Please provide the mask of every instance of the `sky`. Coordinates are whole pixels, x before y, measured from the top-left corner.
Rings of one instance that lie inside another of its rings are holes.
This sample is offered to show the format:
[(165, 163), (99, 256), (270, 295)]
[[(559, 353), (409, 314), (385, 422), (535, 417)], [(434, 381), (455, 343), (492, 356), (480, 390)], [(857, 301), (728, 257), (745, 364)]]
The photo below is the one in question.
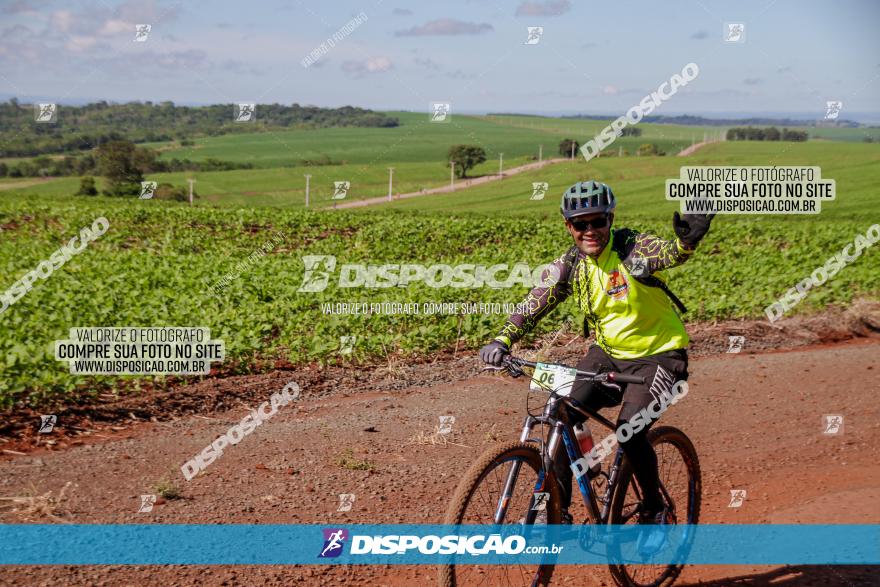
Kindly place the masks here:
[[(699, 75), (659, 108), (654, 114), (800, 114), (822, 118), (828, 100), (843, 102), (842, 118), (880, 120), (880, 1), (840, 0), (819, 3), (788, 0), (568, 1), (445, 0), (441, 2), (272, 0), (187, 2), (171, 0), (0, 0), (0, 97), (68, 103), (88, 101), (172, 101), (185, 104), (256, 102), (336, 107), (346, 105), (385, 110), (429, 111), (434, 102), (449, 102), (453, 113), (497, 112), (622, 114), (691, 61), (699, 66)], [(744, 24), (742, 42), (725, 42), (727, 23)], [(527, 44), (528, 27), (544, 27), (537, 43)], [(134, 41), (137, 24), (151, 25), (144, 42)], [(303, 62), (311, 54), (319, 59)]]

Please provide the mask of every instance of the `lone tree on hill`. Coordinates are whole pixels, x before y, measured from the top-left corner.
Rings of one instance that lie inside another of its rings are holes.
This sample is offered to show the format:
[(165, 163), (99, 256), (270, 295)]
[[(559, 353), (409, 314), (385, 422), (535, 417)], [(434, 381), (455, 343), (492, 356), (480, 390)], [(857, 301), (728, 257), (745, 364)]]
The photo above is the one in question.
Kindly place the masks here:
[(102, 174), (107, 180), (107, 187), (105, 194), (111, 196), (120, 196), (139, 195), (141, 187), (140, 183), (143, 181), (143, 171), (137, 147), (131, 141), (123, 140), (106, 142), (98, 147), (99, 168)]
[(580, 148), (580, 143), (576, 140), (567, 138), (562, 140), (559, 144), (559, 152), (562, 156), (570, 158), (574, 158), (579, 150)]
[[(462, 178), (466, 178), (467, 171), (473, 168), (477, 165), (486, 161), (486, 153), (484, 149), (480, 147), (472, 145), (455, 145), (449, 148), (448, 157), (448, 161), (454, 162), (455, 166), (454, 170), (457, 177)], [(447, 163), (448, 168), (451, 163)]]

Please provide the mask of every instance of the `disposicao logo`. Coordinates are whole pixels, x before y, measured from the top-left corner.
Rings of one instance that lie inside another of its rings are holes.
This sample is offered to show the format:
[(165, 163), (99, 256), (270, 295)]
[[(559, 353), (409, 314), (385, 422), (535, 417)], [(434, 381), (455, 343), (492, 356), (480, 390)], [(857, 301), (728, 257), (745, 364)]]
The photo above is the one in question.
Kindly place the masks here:
[[(388, 264), (380, 265), (344, 264), (339, 267), (337, 287), (344, 288), (366, 287), (373, 288), (408, 287), (411, 282), (421, 282), (430, 287), (479, 288), (486, 286), (496, 289), (513, 287), (519, 285), (531, 288), (537, 286), (549, 287), (559, 280), (559, 268), (552, 264), (540, 265), (534, 268), (523, 262), (511, 266), (504, 264), (486, 265), (462, 264), (452, 266), (445, 264), (424, 265), (420, 264)], [(323, 292), (330, 284), (331, 277), (337, 268), (337, 258), (331, 255), (306, 255), (302, 257), (305, 269), (302, 283), (297, 292)], [(497, 278), (500, 271), (508, 277), (503, 280)]]
[(349, 535), (347, 529), (323, 529), (324, 541), (322, 550), (318, 556), (321, 558), (334, 558), (339, 556), (344, 551), (343, 546)]

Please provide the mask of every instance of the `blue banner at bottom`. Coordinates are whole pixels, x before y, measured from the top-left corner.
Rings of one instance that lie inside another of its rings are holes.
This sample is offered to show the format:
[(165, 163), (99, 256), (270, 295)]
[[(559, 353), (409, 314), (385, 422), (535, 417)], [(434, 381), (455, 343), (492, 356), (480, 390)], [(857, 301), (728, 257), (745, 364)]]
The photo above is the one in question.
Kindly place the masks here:
[(493, 564), (750, 564), (754, 565), (801, 564), (880, 564), (880, 525), (699, 525), (645, 526), (397, 525), (27, 525), (0, 525), (0, 564), (29, 565), (277, 565), (300, 564)]

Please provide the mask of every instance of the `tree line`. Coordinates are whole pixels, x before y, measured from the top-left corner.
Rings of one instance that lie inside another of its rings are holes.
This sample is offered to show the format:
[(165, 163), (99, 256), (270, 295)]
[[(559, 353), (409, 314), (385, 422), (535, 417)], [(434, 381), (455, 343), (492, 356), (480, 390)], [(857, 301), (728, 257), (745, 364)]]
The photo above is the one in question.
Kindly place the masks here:
[[(98, 157), (91, 152), (81, 156), (52, 157), (44, 155), (15, 163), (0, 162), (0, 177), (44, 177), (77, 176), (100, 174)], [(158, 159), (158, 152), (144, 147), (139, 147), (138, 155), (142, 160), (143, 171), (153, 173), (188, 171), (226, 171), (238, 169), (253, 169), (254, 164), (246, 162), (235, 162), (209, 158), (202, 161), (192, 161), (187, 158), (180, 159), (174, 158), (166, 160)]]
[(89, 150), (108, 142), (125, 139), (138, 143), (146, 142), (187, 141), (194, 137), (219, 135), (237, 132), (255, 132), (274, 129), (342, 127), (396, 127), (400, 120), (380, 112), (348, 106), (337, 108), (321, 108), (313, 106), (270, 104), (257, 104), (252, 122), (235, 122), (235, 104), (222, 104), (206, 106), (179, 106), (169, 101), (157, 103), (147, 102), (113, 104), (103, 101), (81, 106), (59, 106), (55, 123), (35, 123), (32, 105), (20, 103), (13, 98), (6, 102), (0, 102), (0, 133), (6, 137), (0, 147), (0, 157), (32, 157), (37, 155)]
[(802, 142), (808, 140), (808, 133), (804, 131), (791, 130), (784, 127), (781, 131), (775, 127), (762, 128), (746, 127), (736, 127), (728, 129), (726, 136), (728, 141), (746, 140), (755, 141), (783, 141)]
[[(644, 116), (640, 122), (662, 124), (700, 126), (728, 126), (737, 124), (769, 126), (775, 125), (780, 126), (805, 127), (828, 126), (857, 128), (861, 126), (858, 122), (846, 120), (829, 121), (825, 120), (803, 120), (787, 118), (754, 117), (748, 118), (707, 118), (699, 116), (689, 115), (666, 116), (660, 115)], [(607, 115), (571, 115), (560, 118), (598, 120), (610, 120), (614, 118)], [(504, 116), (511, 116), (509, 113)]]

